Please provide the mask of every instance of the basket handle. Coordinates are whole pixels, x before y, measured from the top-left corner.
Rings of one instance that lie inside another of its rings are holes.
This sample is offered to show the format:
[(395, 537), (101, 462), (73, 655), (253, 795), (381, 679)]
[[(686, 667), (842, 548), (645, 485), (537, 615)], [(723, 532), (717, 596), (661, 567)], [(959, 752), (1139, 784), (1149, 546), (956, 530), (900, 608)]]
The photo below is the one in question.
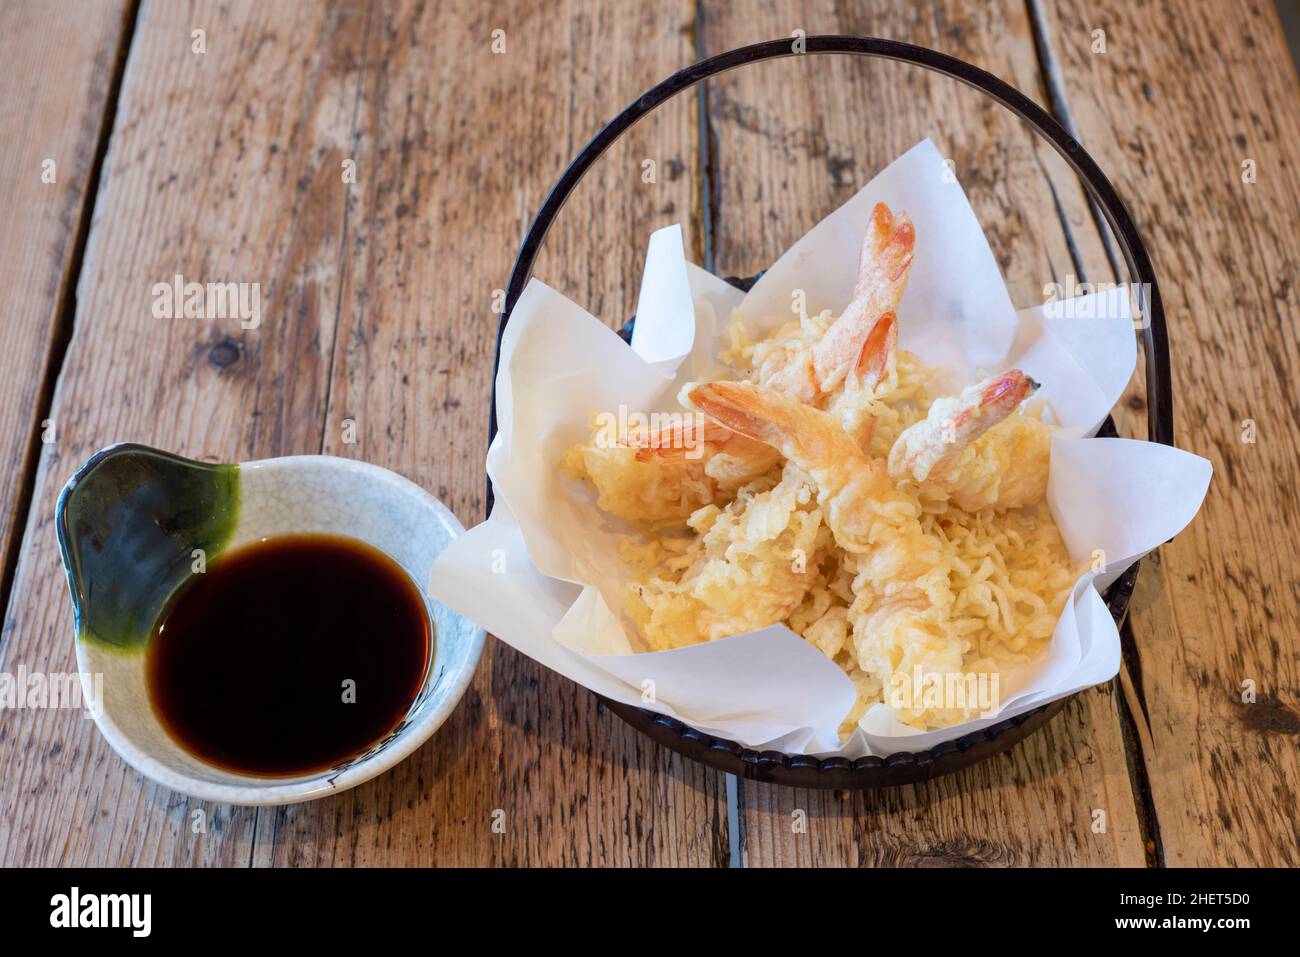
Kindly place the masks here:
[[(1105, 217), (1117, 241), (1126, 264), (1137, 285), (1137, 308), (1143, 322), (1149, 440), (1172, 446), (1173, 424), (1171, 377), (1163, 305), (1150, 257), (1124, 204), (1094, 160), (1057, 120), (1019, 90), (988, 72), (949, 55), (901, 41), (859, 36), (815, 35), (802, 38), (803, 52), (797, 52), (790, 37), (754, 44), (710, 57), (676, 72), (631, 103), (592, 138), (561, 175), (528, 229), (513, 267), (498, 328), (489, 427), (489, 444), (497, 434), (496, 385), (502, 337), (511, 313), (530, 276), (536, 256), (563, 204), (588, 170), (621, 134), (663, 103), (705, 79), (743, 65), (769, 59), (818, 53), (863, 55), (914, 64), (966, 83), (990, 96), (1041, 133), (1080, 178)], [(490, 513), (493, 497), (489, 480), (486, 502)]]

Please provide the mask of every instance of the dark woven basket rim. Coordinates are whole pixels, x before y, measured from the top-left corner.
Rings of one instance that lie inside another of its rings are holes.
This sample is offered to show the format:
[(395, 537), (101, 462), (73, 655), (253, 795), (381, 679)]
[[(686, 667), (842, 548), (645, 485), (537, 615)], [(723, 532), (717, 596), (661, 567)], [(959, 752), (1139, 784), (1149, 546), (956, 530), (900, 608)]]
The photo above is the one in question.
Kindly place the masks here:
[[(887, 756), (866, 756), (854, 759), (839, 756), (826, 758), (769, 750), (759, 751), (745, 747), (732, 740), (707, 735), (675, 719), (639, 708), (628, 708), (651, 725), (661, 727), (689, 742), (697, 743), (711, 751), (722, 752), (732, 755), (743, 764), (760, 771), (778, 768), (818, 773), (838, 771), (856, 772), (886, 768), (913, 767), (920, 768), (938, 761), (947, 755), (964, 752), (980, 743), (993, 742), (1007, 732), (1020, 727), (1036, 717), (1051, 718), (1072, 695), (920, 752), (896, 752)], [(626, 721), (628, 717), (620, 703), (602, 698), (603, 703)], [(746, 777), (764, 777), (760, 774), (745, 774)], [(640, 727), (640, 721), (629, 721), (635, 727)]]
[[(497, 434), (497, 378), (505, 326), (530, 276), (534, 262), (550, 228), (569, 196), (588, 170), (621, 134), (664, 102), (707, 78), (737, 67), (769, 59), (814, 54), (862, 55), (916, 65), (975, 87), (1024, 120), (1051, 145), (1077, 175), (1112, 231), (1136, 289), (1143, 332), (1149, 440), (1173, 445), (1172, 389), (1164, 310), (1151, 259), (1124, 203), (1094, 160), (1063, 126), (1039, 105), (1002, 80), (964, 61), (920, 46), (883, 38), (856, 36), (806, 36), (799, 51), (788, 37), (738, 48), (701, 61), (673, 74), (638, 98), (601, 129), (567, 167), (547, 197), (524, 238), (509, 281), (498, 328), (489, 419), (489, 445)], [(887, 757), (824, 758), (750, 749), (732, 741), (707, 735), (671, 717), (601, 698), (604, 704), (630, 724), (669, 747), (712, 766), (762, 780), (817, 787), (870, 787), (915, 781), (962, 767), (1009, 747), (1057, 714), (1073, 696), (1069, 696), (921, 752), (899, 752)], [(1104, 599), (1117, 625), (1123, 622), (1139, 569), (1136, 561), (1108, 589)], [(495, 499), (488, 479), (484, 511), (490, 513)], [(1109, 416), (1098, 435), (1116, 435), (1113, 420)], [(753, 280), (729, 280), (743, 288)]]

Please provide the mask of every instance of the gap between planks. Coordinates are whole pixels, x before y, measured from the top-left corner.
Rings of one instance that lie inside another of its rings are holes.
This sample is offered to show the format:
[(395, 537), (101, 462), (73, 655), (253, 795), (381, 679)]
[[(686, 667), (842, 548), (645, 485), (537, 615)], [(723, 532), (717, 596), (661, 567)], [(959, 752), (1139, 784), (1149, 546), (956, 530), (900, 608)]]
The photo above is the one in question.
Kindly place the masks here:
[(111, 71), (94, 153), (75, 229), (71, 254), (63, 277), (50, 336), (42, 378), (33, 407), (30, 437), (21, 472), (14, 478), (19, 491), (14, 502), (14, 531), (0, 560), (0, 609), (9, 609), (20, 556), (32, 522), (42, 443), (40, 426), (52, 413), (56, 389), (74, 329), (78, 287), (104, 163), (113, 129), (127, 61), (138, 18), (140, 0), (129, 0), (123, 11), (123, 28)]
[[(113, 131), (127, 63), (135, 35), (140, 11), (140, 0), (130, 0), (124, 12), (125, 25), (114, 65), (94, 158), (80, 212), (69, 269), (65, 275), (34, 422), (49, 416), (75, 322), (76, 294), (105, 159)], [(1129, 767), (1130, 782), (1138, 805), (1143, 838), (1149, 849), (1148, 860), (1164, 867), (1163, 849), (1145, 765), (1150, 735), (1142, 735), (1142, 691), (1139, 677), (1131, 678), (1129, 663), (1137, 657), (1131, 628), (1126, 623), (1122, 631), (1124, 659), (1120, 708), (1126, 738), (1134, 748)], [(714, 240), (719, 213), (715, 192), (714, 135), (709, 108), (708, 80), (697, 86), (698, 122), (698, 185), (704, 230), (704, 268), (714, 270)], [(1050, 110), (1077, 140), (1041, 0), (1026, 0), (1028, 17), (1033, 27), (1035, 49)], [(39, 459), (39, 431), (34, 428), (14, 514), (29, 523)], [(741, 841), (738, 779), (726, 774), (728, 840), (731, 867), (740, 866)], [(0, 580), (0, 600), (8, 608), (19, 551), (26, 536), (15, 534), (4, 557), (3, 576)], [(1115, 274), (1120, 274), (1109, 231), (1095, 201), (1088, 195), (1092, 216)], [(1083, 272), (1071, 226), (1058, 205), (1058, 219), (1082, 282)], [(697, 61), (706, 55), (702, 48), (700, 0), (695, 3), (694, 40)], [(356, 119), (363, 94), (365, 59), (358, 68), (358, 87), (354, 105), (353, 142), (357, 141)], [(321, 442), (327, 428), (333, 372), (330, 365)], [(346, 255), (347, 218), (346, 199), (339, 258)], [(248, 864), (253, 864), (257, 846), (257, 824), (255, 820)], [(364, 30), (368, 33), (374, 5), (369, 5)]]
[[(1120, 689), (1117, 702), (1126, 748), (1126, 763), (1148, 866), (1165, 867), (1164, 851), (1146, 763), (1152, 747), (1134, 633), (1126, 616), (1120, 628), (1121, 648)], [(1027, 15), (1032, 28), (1034, 47), (1049, 111), (1076, 141), (1081, 142), (1071, 115), (1063, 76), (1053, 46), (1050, 27), (1042, 6), (1043, 0), (1025, 0)], [(1105, 218), (1092, 194), (1085, 188), (1090, 214), (1107, 256), (1112, 274), (1117, 281), (1123, 275)], [(1080, 282), (1086, 281), (1073, 231), (1063, 209), (1057, 202), (1056, 211)]]
[[(344, 191), (344, 206), (339, 246), (340, 280), (336, 297), (334, 323), (325, 387), (320, 432), (319, 453), (324, 455), (333, 395), (335, 360), (338, 344), (343, 297), (346, 284), (343, 280), (347, 268), (349, 224), (354, 182), (348, 182)], [(364, 85), (370, 30), (374, 7), (372, 0), (366, 7), (366, 13), (362, 28), (361, 53), (357, 68), (358, 76), (352, 116), (350, 144), (352, 156), (356, 157), (360, 140), (359, 118), (361, 105), (364, 97)], [(255, 813), (252, 845), (256, 844), (256, 817)]]
[[(718, 179), (716, 165), (716, 138), (712, 123), (709, 95), (709, 79), (704, 79), (696, 85), (697, 115), (697, 143), (698, 171), (697, 180), (703, 237), (702, 244), (702, 265), (705, 270), (716, 274), (715, 239), (720, 207), (716, 190)], [(742, 868), (741, 834), (740, 784), (735, 774), (724, 773), (725, 785), (727, 830), (730, 868)], [(696, 63), (705, 58), (702, 30), (703, 19), (702, 0), (695, 0), (693, 11), (693, 37)]]
[[(1131, 628), (1125, 623), (1121, 629), (1122, 661), (1118, 712), (1126, 748), (1126, 764), (1148, 866), (1164, 866), (1164, 855), (1146, 765), (1151, 748), (1139, 673), (1135, 668), (1136, 649)], [(1041, 0), (1025, 0), (1027, 17), (1032, 28), (1035, 56), (1049, 111), (1077, 141), (1077, 129), (1071, 117), (1063, 79)], [(699, 110), (700, 198), (705, 235), (705, 267), (714, 271), (720, 211), (714, 192), (716, 181), (714, 135), (709, 108), (708, 81), (701, 82), (698, 95)], [(1112, 272), (1117, 278), (1122, 274), (1109, 227), (1095, 199), (1085, 189), (1090, 215)], [(1044, 169), (1060, 227), (1079, 281), (1085, 281), (1084, 265), (1073, 228)], [(741, 866), (742, 825), (739, 806), (735, 807), (736, 824), (729, 827), (733, 866)], [(705, 56), (701, 37), (702, 5), (698, 0), (695, 5), (695, 36), (697, 60)], [(729, 826), (733, 809), (733, 789), (738, 790), (736, 778), (727, 775)]]
[[(1081, 142), (1068, 103), (1063, 74), (1053, 49), (1047, 17), (1042, 8), (1043, 0), (1026, 0), (1026, 13), (1032, 29), (1035, 52), (1048, 100), (1047, 109), (1077, 142)], [(1098, 203), (1085, 187), (1085, 193), (1091, 216), (1108, 259), (1112, 274), (1118, 278), (1121, 274), (1111, 232)], [(1077, 256), (1073, 235), (1063, 211), (1058, 207), (1058, 211), (1080, 282), (1085, 282), (1082, 265)]]

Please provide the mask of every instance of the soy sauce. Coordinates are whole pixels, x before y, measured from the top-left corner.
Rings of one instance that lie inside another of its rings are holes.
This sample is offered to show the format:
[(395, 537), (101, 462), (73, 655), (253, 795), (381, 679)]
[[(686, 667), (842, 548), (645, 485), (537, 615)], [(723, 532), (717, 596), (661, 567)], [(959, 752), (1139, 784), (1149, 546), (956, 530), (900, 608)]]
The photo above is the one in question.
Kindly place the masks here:
[(271, 777), (298, 775), (335, 767), (379, 741), (399, 724), (420, 690), (433, 648), (423, 595), (404, 569), (383, 553), (358, 540), (330, 535), (290, 535), (268, 539), (217, 557), (202, 574), (195, 574), (172, 595), (146, 648), (147, 685), (155, 713), (176, 742), (199, 759), (234, 772)]

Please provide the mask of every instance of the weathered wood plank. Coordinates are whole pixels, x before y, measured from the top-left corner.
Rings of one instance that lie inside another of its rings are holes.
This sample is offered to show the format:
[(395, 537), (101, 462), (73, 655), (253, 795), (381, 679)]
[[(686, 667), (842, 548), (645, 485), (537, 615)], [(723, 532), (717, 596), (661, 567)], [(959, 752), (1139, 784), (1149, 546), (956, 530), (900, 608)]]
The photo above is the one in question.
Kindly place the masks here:
[(50, 389), (52, 360), (57, 361), (67, 330), (61, 321), (78, 246), (90, 214), (85, 204), (128, 21), (126, 0), (96, 4), (92, 9), (62, 0), (0, 6), (0, 55), (5, 66), (0, 83), (0, 194), (6, 198), (6, 228), (0, 232), (0, 262), (6, 264), (0, 284), (0, 470), (6, 477), (0, 488), (0, 590), (11, 580), (40, 435), (50, 435), (40, 420)]
[[(448, 56), (467, 57), (496, 26), (507, 30), (510, 55), (533, 58), (459, 83), (451, 64), (431, 68), (443, 84), (418, 84), (413, 55), (396, 49), (418, 9), (367, 19), (361, 4), (327, 13), (203, 6), (192, 12), (147, 6), (142, 14), (80, 286), (75, 332), (54, 404), (59, 442), (43, 449), (0, 665), (69, 671), (71, 624), (50, 526), (54, 496), (73, 466), (102, 443), (129, 437), (215, 460), (324, 449), (378, 460), (431, 487), (471, 522), (477, 517), (482, 443), (491, 290), (502, 286), (516, 239), (562, 162), (625, 100), (671, 68), (691, 15), (644, 23), (624, 11), (584, 17), (465, 13), (439, 7), (472, 38)], [(1181, 444), (1214, 459), (1219, 474), (1204, 516), (1144, 572), (1133, 618), (1142, 667), (1135, 678), (1156, 746), (1145, 758), (1169, 863), (1296, 863), (1295, 778), (1297, 588), (1285, 542), (1294, 536), (1296, 171), (1285, 145), (1297, 141), (1296, 80), (1267, 5), (1251, 5), (1230, 30), (1199, 11), (1158, 3), (1133, 11), (1083, 3), (1049, 9), (1050, 37), (1082, 137), (1125, 195), (1152, 244), (1170, 310)], [(209, 807), (209, 834), (192, 835), (189, 801), (139, 781), (81, 720), (57, 711), (0, 719), (0, 775), (11, 812), (0, 819), (0, 859), (7, 863), (718, 862), (725, 857), (718, 777), (667, 755), (599, 712), (589, 695), (497, 647), (454, 722), (403, 768), (315, 812), (241, 812)], [(715, 83), (711, 117), (717, 136), (717, 268), (752, 273), (898, 151), (928, 133), (946, 146), (993, 237), (1018, 302), (1076, 265), (1054, 220), (1051, 181), (1090, 278), (1103, 260), (1078, 196), (1036, 149), (945, 80), (849, 66), (765, 65)], [(743, 787), (742, 822), (748, 863), (1141, 863), (1142, 854), (1112, 690), (1085, 694), (1045, 731), (984, 767), (922, 787), (851, 798)], [(648, 228), (694, 212), (691, 126), (667, 121), (570, 207), (538, 273), (613, 321), (631, 306), (634, 250)], [(804, 29), (901, 35), (978, 62), (1042, 99), (1026, 21), (1018, 12), (939, 9), (894, 13), (705, 9), (706, 52)], [(149, 315), (151, 284), (174, 275), (263, 283), (265, 325), (255, 333)], [(485, 83), (487, 109), (464, 121), (476, 164), (466, 173), (444, 138), (434, 158), (401, 156), (408, 90), (412, 131), (460, 108)], [(608, 58), (579, 51), (586, 37), (641, 37), (657, 37), (651, 65), (620, 56), (613, 84)], [(644, 158), (659, 160), (659, 191), (637, 190)], [(337, 419), (361, 422), (361, 445), (342, 448)], [(519, 109), (523, 97), (565, 101), (573, 91), (574, 109)], [(348, 191), (337, 173), (344, 157), (359, 159), (358, 184)], [(506, 834), (485, 836), (484, 812), (505, 811)], [(208, 54), (190, 53), (190, 30), (207, 30)], [(1108, 53), (1088, 52), (1096, 26), (1108, 29)], [(809, 834), (789, 833), (794, 808), (808, 812)], [(1108, 810), (1108, 834), (1092, 834), (1092, 808)], [(1245, 678), (1259, 685), (1260, 704), (1239, 703)], [(502, 169), (516, 191), (482, 190)], [(1255, 420), (1259, 442), (1241, 443), (1242, 419)], [(1256, 160), (1258, 182), (1240, 182), (1243, 160)], [(208, 68), (228, 97), (211, 101)], [(1139, 431), (1137, 391), (1124, 417)], [(434, 273), (431, 249), (454, 268)], [(418, 380), (399, 376), (418, 361)]]
[[(1300, 179), (1294, 145), (1300, 141), (1300, 87), (1272, 3), (1246, 2), (1228, 15), (1216, 4), (1155, 2), (1138, 5), (1090, 1), (1042, 4), (1080, 137), (1124, 196), (1152, 252), (1169, 316), (1177, 444), (1210, 458), (1216, 471), (1204, 509), (1193, 525), (1144, 568), (1131, 617), (1140, 663), (1138, 690), (1145, 702), (1154, 747), (1146, 764), (1166, 861), (1169, 865), (1295, 865), (1300, 859), (1297, 817), (1300, 717), (1300, 587), (1294, 543), (1300, 532), (1295, 472), (1300, 446), (1295, 384), (1300, 368), (1297, 346)], [(1257, 702), (1242, 703), (1246, 681), (1255, 683)], [(1092, 52), (1097, 29), (1105, 30), (1105, 52)], [(1247, 161), (1253, 162), (1255, 182), (1243, 181)]]
[[(402, 471), (449, 502), (469, 524), (480, 519), (495, 289), (502, 287), (525, 223), (574, 149), (626, 100), (691, 57), (688, 5), (659, 18), (629, 4), (593, 15), (578, 3), (559, 10), (486, 13), (472, 4), (382, 6), (354, 3), (324, 11), (240, 4), (186, 11), (152, 5), (141, 15), (86, 259), (76, 333), (54, 402), (64, 429), (42, 459), (33, 521), (24, 544), (4, 666), (70, 670), (71, 622), (51, 529), (54, 496), (72, 468), (98, 446), (127, 437), (216, 461), (320, 450), (363, 457)], [(201, 805), (144, 782), (115, 757), (88, 724), (62, 712), (27, 713), (0, 726), (0, 774), (18, 804), (0, 825), (0, 858), (8, 862), (145, 864), (642, 863), (714, 864), (726, 858), (721, 776), (677, 761), (599, 710), (591, 696), (494, 643), (468, 699), (430, 745), (389, 774), (329, 802), (257, 812)], [(631, 310), (645, 235), (658, 224), (691, 218), (696, 168), (692, 103), (638, 133), (576, 197), (537, 272), (615, 322)], [(178, 272), (189, 278), (262, 282), (264, 319), (258, 330), (150, 316), (150, 288)], [(619, 57), (611, 78), (606, 44), (626, 51), (645, 44), (647, 55)], [(641, 181), (642, 158), (654, 158), (662, 171), (653, 185)], [(341, 419), (358, 422), (358, 445), (342, 443)], [(205, 29), (207, 54), (191, 53), (191, 29)], [(491, 30), (506, 30), (506, 54), (491, 53)], [(208, 833), (191, 834), (192, 813), (206, 812)], [(356, 184), (344, 183), (343, 161), (356, 162)], [(505, 833), (490, 831), (499, 808)]]
[[(729, 73), (709, 90), (710, 119), (716, 138), (715, 252), (720, 273), (753, 274), (902, 151), (929, 135), (950, 159), (986, 229), (1017, 304), (1040, 302), (1044, 285), (1078, 273), (1081, 264), (1106, 262), (1077, 182), (1058, 159), (1017, 120), (977, 92), (919, 69), (846, 57), (811, 57), (767, 63)], [(1114, 693), (1110, 686), (1080, 695), (1054, 722), (1005, 756), (931, 784), (862, 795), (786, 790), (745, 782), (741, 790), (742, 856), (749, 866), (794, 864), (1061, 864), (1142, 865), (1145, 859)], [(888, 35), (937, 48), (987, 69), (1044, 101), (1031, 27), (1023, 10), (943, 3), (906, 10), (845, 8), (832, 11), (810, 4), (774, 11), (758, 3), (706, 7), (702, 30), (707, 53), (794, 32)], [(1092, 830), (1096, 809), (1106, 811), (1106, 832)], [(796, 833), (794, 810), (806, 814), (806, 833)], [(1073, 260), (1063, 221), (1081, 262)]]
[[(399, 4), (383, 8), (369, 32), (339, 334), (324, 451), (388, 465), (439, 494), (469, 526), (481, 520), (491, 363), (495, 342), (494, 290), (503, 288), (527, 222), (573, 153), (614, 113), (651, 84), (692, 59), (689, 3), (670, 4), (651, 15), (629, 2), (600, 8), (574, 2), (529, 12), (523, 5), (487, 15), (474, 3)], [(713, 864), (727, 860), (722, 777), (681, 760), (629, 731), (588, 693), (493, 640), (466, 701), (427, 746), (393, 772), (339, 798), (262, 813), (256, 855), (258, 863), (549, 864)], [(633, 310), (646, 238), (652, 229), (681, 219), (694, 236), (695, 104), (686, 100), (634, 130), (573, 195), (535, 273), (616, 326)], [(345, 417), (357, 422), (357, 445), (344, 446), (339, 426)], [(655, 183), (643, 183), (643, 159), (655, 160)], [(504, 53), (492, 53), (492, 30), (504, 30)]]
[[(59, 440), (44, 447), (8, 615), (12, 624), (3, 651), (3, 668), (50, 672), (75, 671), (72, 618), (52, 529), (55, 496), (74, 468), (95, 449), (118, 440), (137, 440), (201, 459), (228, 461), (319, 449), (340, 276), (340, 251), (346, 196), (337, 171), (353, 140), (365, 6), (222, 4), (147, 4), (139, 15), (79, 283), (75, 329), (52, 405)], [(7, 812), (0, 821), (0, 861), (29, 864), (246, 864), (250, 858), (253, 812), (200, 804), (148, 783), (117, 758), (87, 720), (69, 710), (17, 711), (0, 722), (0, 776)], [(152, 314), (152, 286), (179, 274), (193, 280), (261, 283), (262, 324), (245, 333), (236, 320), (158, 319)], [(191, 32), (205, 30), (206, 53), (194, 53)], [(195, 809), (206, 812), (206, 833), (192, 833)]]

